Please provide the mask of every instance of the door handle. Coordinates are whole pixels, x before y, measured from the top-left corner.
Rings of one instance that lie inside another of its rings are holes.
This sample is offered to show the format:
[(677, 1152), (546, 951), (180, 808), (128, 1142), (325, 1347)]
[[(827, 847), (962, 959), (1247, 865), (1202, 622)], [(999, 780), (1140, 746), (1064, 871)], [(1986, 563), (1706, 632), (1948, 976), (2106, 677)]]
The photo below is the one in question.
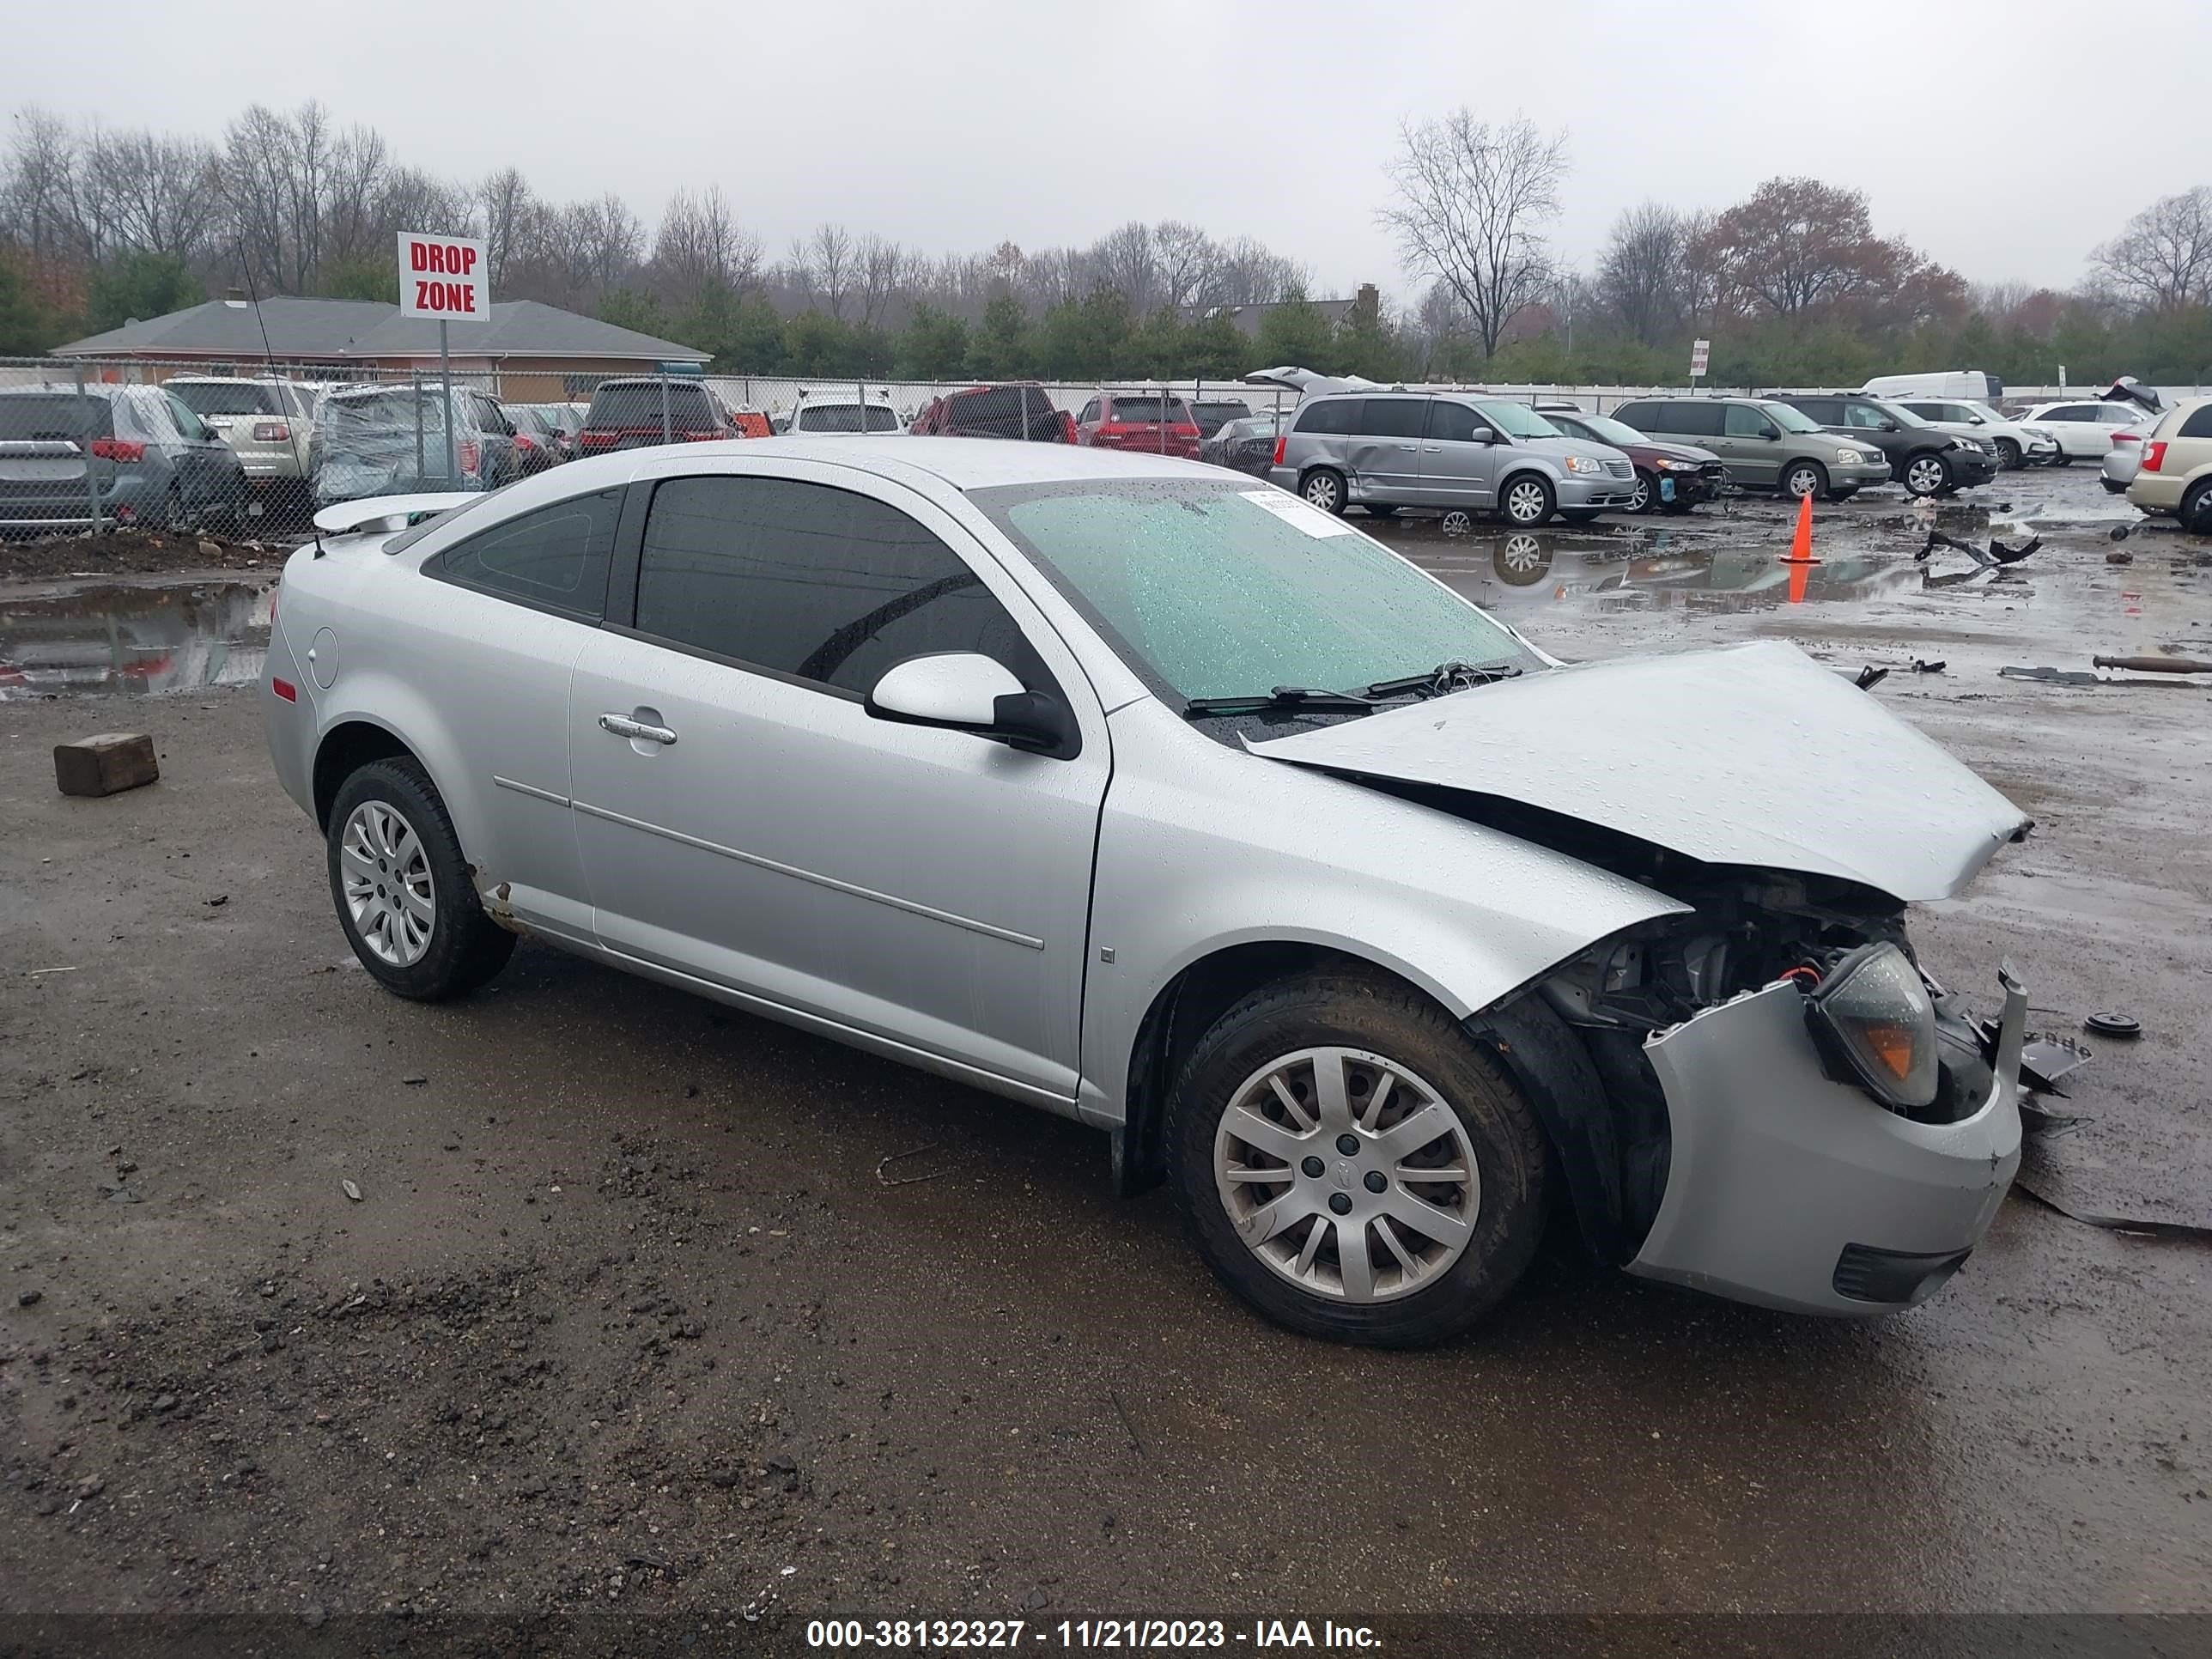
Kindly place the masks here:
[(1402, 443), (1398, 446), (1401, 451), (1411, 452), (1416, 449), (1417, 446), (1413, 443)]
[(1443, 453), (1441, 445), (1432, 445), (1425, 446), (1425, 453)]
[(627, 739), (653, 742), (672, 747), (678, 742), (677, 733), (670, 728), (651, 725), (624, 715), (610, 712), (600, 714), (598, 723), (605, 731)]

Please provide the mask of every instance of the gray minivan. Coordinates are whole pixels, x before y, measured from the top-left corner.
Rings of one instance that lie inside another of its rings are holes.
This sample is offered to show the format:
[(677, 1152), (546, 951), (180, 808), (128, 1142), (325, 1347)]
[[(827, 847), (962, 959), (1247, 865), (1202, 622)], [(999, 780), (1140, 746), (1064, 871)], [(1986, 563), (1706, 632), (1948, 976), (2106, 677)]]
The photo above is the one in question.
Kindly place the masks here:
[(1469, 393), (1352, 392), (1308, 397), (1279, 444), (1269, 480), (1326, 512), (1340, 514), (1350, 504), (1384, 517), (1403, 506), (1498, 514), (1518, 528), (1540, 526), (1556, 514), (1570, 521), (1587, 521), (1607, 508), (1628, 509), (1637, 496), (1634, 466), (1626, 454), (1606, 445), (1568, 438), (1527, 404)]
[(1856, 445), (1826, 430), (1792, 405), (1772, 398), (1684, 397), (1637, 399), (1611, 411), (1614, 417), (1656, 439), (1696, 445), (1720, 454), (1732, 482), (1746, 489), (1778, 490), (1785, 495), (1842, 501), (1863, 488), (1888, 483), (1892, 470), (1881, 452), (1870, 443)]

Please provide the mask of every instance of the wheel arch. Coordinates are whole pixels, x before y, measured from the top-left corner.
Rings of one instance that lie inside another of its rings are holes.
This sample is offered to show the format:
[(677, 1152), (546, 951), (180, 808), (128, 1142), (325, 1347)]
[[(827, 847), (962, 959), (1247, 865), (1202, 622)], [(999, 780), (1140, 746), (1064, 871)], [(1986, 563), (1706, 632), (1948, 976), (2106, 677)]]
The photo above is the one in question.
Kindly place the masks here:
[(1376, 957), (1329, 945), (1285, 938), (1251, 940), (1212, 951), (1188, 965), (1158, 991), (1139, 1024), (1129, 1056), (1124, 1117), (1111, 1138), (1116, 1194), (1133, 1197), (1164, 1180), (1166, 1108), (1175, 1079), (1205, 1032), (1244, 997), (1284, 978), (1331, 968), (1368, 975), (1442, 1006), (1506, 1073), (1537, 1115), (1586, 1244), (1594, 1258), (1615, 1266), (1633, 1257), (1651, 1208), (1633, 1192), (1628, 1148), (1650, 1143), (1655, 1101), (1662, 1148), (1665, 1133), (1663, 1102), (1624, 1068), (1624, 1056), (1608, 1054), (1605, 1069), (1582, 1037), (1526, 986), (1484, 1009), (1460, 1015), (1433, 987)]
[(380, 723), (356, 716), (346, 719), (331, 726), (319, 741), (313, 764), (312, 786), (314, 817), (319, 827), (327, 831), (331, 808), (345, 780), (363, 766), (382, 759), (405, 758), (422, 763), (415, 751), (395, 731)]

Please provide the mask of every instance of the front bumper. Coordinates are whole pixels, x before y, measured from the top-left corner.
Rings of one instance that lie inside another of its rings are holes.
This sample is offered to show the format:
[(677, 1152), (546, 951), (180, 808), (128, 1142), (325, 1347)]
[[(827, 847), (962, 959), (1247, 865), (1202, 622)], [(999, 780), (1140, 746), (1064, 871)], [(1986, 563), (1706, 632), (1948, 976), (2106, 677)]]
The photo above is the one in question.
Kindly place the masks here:
[(2000, 469), (1997, 459), (1986, 451), (1948, 451), (1948, 457), (1953, 465), (1954, 479), (1961, 486), (1977, 486), (1993, 481)]
[(1887, 1109), (1859, 1088), (1826, 1077), (1803, 1018), (1803, 993), (1786, 980), (1706, 1011), (1648, 1041), (1644, 1050), (1664, 1093), (1673, 1139), (1668, 1179), (1656, 1218), (1629, 1272), (1777, 1310), (1865, 1317), (1912, 1305), (1933, 1293), (1984, 1235), (2017, 1170), (2021, 1144), (2016, 1088), (2027, 1008), (2025, 991), (2008, 978), (1993, 1085), (1979, 1110), (1954, 1124), (1917, 1123)]
[(1893, 476), (1887, 460), (1879, 459), (1874, 461), (1853, 465), (1838, 464), (1831, 472), (1832, 487), (1845, 489), (1871, 488), (1889, 483)]
[(1554, 482), (1555, 505), (1560, 509), (1575, 510), (1630, 507), (1635, 499), (1635, 484), (1632, 471), (1626, 480), (1606, 475), (1564, 475)]

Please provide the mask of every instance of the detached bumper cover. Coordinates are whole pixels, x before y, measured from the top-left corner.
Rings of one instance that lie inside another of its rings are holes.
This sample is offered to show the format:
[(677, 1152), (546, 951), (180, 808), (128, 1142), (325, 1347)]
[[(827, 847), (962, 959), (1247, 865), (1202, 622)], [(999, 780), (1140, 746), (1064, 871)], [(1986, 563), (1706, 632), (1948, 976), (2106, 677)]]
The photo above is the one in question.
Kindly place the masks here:
[(2009, 981), (1993, 1086), (1979, 1111), (1954, 1124), (1919, 1124), (1889, 1111), (1857, 1087), (1826, 1077), (1804, 1021), (1802, 993), (1785, 981), (1708, 1011), (1650, 1041), (1644, 1049), (1665, 1093), (1673, 1137), (1669, 1174), (1658, 1214), (1629, 1272), (1784, 1311), (1866, 1316), (1909, 1306), (1931, 1294), (1984, 1235), (2019, 1166), (2021, 1130), (2016, 1094), (2027, 995)]

